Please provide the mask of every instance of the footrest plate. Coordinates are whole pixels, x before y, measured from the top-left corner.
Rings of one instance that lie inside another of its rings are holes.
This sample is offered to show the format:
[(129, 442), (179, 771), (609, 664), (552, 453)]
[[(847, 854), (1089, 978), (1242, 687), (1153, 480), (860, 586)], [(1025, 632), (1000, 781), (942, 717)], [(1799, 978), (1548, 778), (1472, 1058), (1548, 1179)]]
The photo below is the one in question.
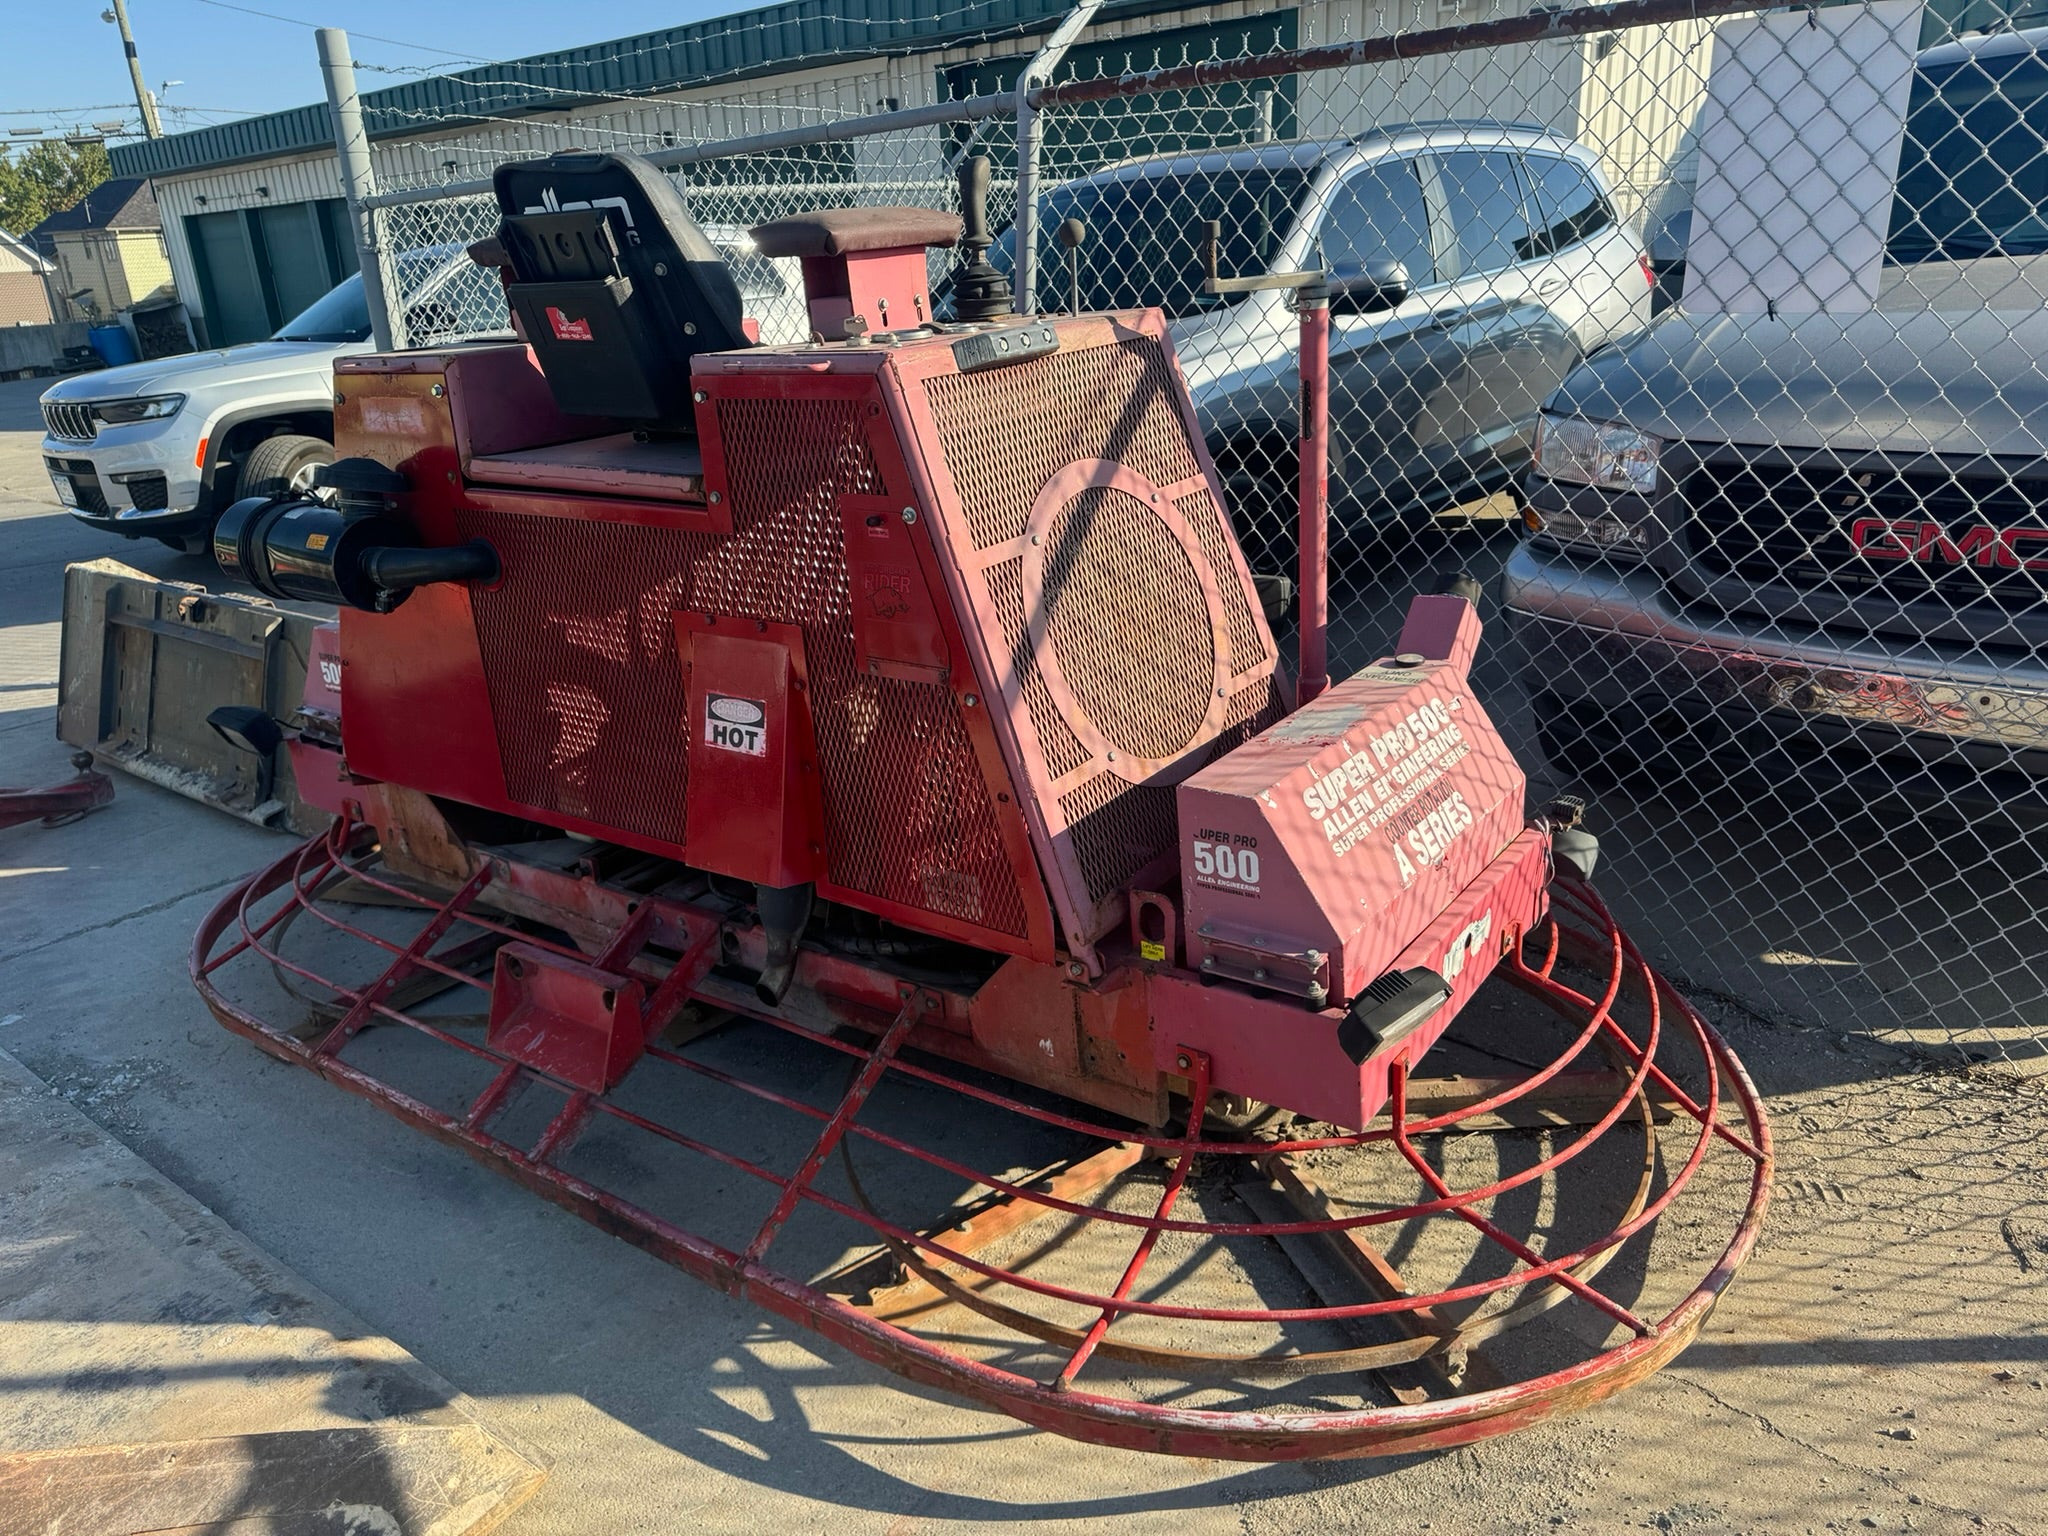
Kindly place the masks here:
[(604, 1093), (624, 1077), (643, 1052), (645, 984), (637, 977), (605, 970), (526, 943), (512, 942), (498, 950), (486, 1040), (489, 1047), (555, 1079), (593, 1093)]

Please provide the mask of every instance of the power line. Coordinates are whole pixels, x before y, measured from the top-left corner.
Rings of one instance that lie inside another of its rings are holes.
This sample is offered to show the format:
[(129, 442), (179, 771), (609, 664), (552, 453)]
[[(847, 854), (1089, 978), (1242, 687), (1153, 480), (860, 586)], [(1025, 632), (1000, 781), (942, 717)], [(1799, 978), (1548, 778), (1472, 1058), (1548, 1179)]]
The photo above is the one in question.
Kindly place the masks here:
[[(350, 29), (351, 38), (361, 38), (398, 47), (432, 54), (461, 63), (482, 64), (490, 61), (437, 48)], [(317, 31), (321, 24), (232, 3), (228, 0), (191, 0), (196, 3)]]

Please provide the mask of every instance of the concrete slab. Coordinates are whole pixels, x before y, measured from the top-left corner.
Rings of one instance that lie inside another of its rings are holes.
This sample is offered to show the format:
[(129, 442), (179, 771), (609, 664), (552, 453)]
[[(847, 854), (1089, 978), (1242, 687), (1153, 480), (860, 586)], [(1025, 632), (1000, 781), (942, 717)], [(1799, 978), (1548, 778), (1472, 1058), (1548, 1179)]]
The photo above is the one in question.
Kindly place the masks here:
[(249, 1242), (0, 1050), (0, 1437), (0, 1530), (15, 1536), (113, 1536), (187, 1528), (345, 1536), (465, 1536), (490, 1530), (540, 1486), (543, 1467), (489, 1427), (467, 1397)]

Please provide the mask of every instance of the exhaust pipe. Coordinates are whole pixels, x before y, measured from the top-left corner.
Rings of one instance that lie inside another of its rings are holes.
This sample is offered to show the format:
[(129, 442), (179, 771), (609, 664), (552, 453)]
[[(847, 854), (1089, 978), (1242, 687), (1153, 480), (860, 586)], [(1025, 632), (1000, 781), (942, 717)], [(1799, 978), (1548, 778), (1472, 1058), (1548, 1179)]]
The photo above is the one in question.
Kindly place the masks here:
[(757, 886), (756, 911), (765, 935), (764, 965), (755, 983), (756, 996), (766, 1005), (778, 1005), (792, 985), (799, 945), (813, 905), (814, 887), (809, 882), (788, 887)]

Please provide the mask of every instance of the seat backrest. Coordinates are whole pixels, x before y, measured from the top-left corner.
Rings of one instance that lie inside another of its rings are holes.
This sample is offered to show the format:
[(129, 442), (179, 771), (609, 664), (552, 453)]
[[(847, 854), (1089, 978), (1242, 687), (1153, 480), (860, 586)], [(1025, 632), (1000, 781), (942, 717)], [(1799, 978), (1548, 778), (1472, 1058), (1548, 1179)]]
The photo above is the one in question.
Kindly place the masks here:
[(569, 413), (624, 418), (685, 431), (692, 424), (689, 361), (697, 353), (747, 347), (740, 295), (726, 263), (692, 219), (673, 185), (639, 157), (596, 153), (565, 153), (500, 165), (493, 182), (502, 217), (500, 237), (512, 273), (507, 293), (559, 406)]

